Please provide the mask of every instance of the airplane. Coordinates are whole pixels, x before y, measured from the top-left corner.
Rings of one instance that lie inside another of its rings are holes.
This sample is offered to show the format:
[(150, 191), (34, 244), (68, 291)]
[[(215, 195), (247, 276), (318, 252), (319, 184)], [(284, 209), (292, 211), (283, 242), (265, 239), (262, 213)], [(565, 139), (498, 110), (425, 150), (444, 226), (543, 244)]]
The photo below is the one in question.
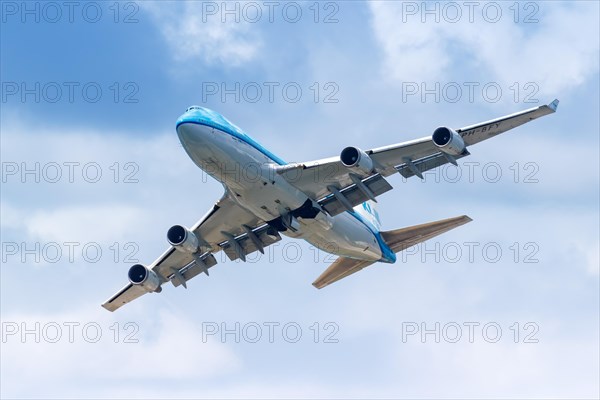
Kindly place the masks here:
[(176, 133), (186, 153), (198, 167), (223, 184), (225, 193), (208, 212), (193, 226), (173, 225), (167, 232), (168, 249), (148, 266), (141, 264), (132, 265), (128, 272), (129, 283), (101, 305), (111, 312), (147, 293), (161, 292), (163, 283), (171, 282), (174, 286), (187, 288), (187, 281), (202, 273), (209, 275), (209, 269), (217, 264), (214, 254), (223, 250), (230, 260), (246, 260), (247, 255), (264, 249), (282, 239), (281, 235), (305, 240), (314, 246), (338, 257), (312, 284), (320, 289), (377, 262), (395, 263), (397, 253), (471, 221), (469, 217), (465, 215), (390, 231), (382, 231), (379, 216), (375, 208), (377, 197), (393, 189), (386, 178), (398, 172), (406, 178), (414, 176), (424, 179), (422, 173), (448, 163), (458, 165), (457, 160), (469, 155), (470, 146), (543, 116), (554, 113), (559, 103), (557, 99), (548, 104), (458, 129), (441, 126), (434, 130), (431, 136), (365, 151), (353, 146), (344, 148), (338, 156), (309, 162), (288, 163), (272, 153), (219, 113), (200, 106), (192, 106), (176, 121)]

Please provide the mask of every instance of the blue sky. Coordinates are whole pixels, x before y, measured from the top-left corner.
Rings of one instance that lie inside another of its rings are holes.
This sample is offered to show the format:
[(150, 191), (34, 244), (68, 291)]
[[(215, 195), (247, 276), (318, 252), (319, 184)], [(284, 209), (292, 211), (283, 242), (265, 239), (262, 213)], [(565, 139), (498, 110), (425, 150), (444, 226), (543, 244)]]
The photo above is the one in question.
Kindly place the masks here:
[[(2, 256), (0, 306), (2, 323), (1, 392), (5, 398), (66, 398), (141, 397), (145, 398), (350, 397), (408, 398), (571, 397), (599, 397), (599, 93), (599, 7), (595, 2), (477, 3), (471, 11), (464, 3), (372, 2), (276, 3), (271, 20), (266, 2), (230, 2), (226, 13), (221, 2), (129, 2), (113, 3), (77, 3), (71, 22), (65, 3), (3, 2), (0, 40), (2, 180), (1, 203)], [(149, 264), (166, 248), (165, 232), (173, 223), (194, 224), (221, 195), (221, 185), (207, 177), (188, 159), (175, 134), (175, 122), (189, 104), (199, 104), (220, 112), (286, 161), (306, 161), (335, 155), (350, 144), (366, 149), (426, 136), (440, 125), (460, 127), (561, 99), (558, 112), (473, 148), (460, 167), (427, 174), (424, 182), (391, 177), (395, 190), (380, 198), (378, 210), (385, 230), (466, 214), (475, 221), (399, 256), (396, 265), (376, 265), (321, 291), (309, 285), (332, 260), (304, 243), (286, 239), (263, 257), (242, 265), (219, 256), (210, 277), (196, 277), (187, 289), (167, 287), (160, 295), (148, 295), (112, 314), (99, 305), (126, 282), (126, 272), (133, 260)], [(489, 335), (498, 326), (503, 334), (494, 344)], [(441, 340), (431, 334), (421, 337), (422, 328), (437, 331)], [(454, 327), (459, 326), (463, 335), (453, 343)], [(293, 330), (299, 328), (303, 335), (293, 344)], [(472, 342), (467, 336), (470, 323), (475, 328)], [(263, 335), (253, 344), (255, 326)], [(237, 333), (224, 336), (223, 327)], [(57, 325), (62, 335), (54, 340)], [(419, 334), (406, 334), (416, 326)]]

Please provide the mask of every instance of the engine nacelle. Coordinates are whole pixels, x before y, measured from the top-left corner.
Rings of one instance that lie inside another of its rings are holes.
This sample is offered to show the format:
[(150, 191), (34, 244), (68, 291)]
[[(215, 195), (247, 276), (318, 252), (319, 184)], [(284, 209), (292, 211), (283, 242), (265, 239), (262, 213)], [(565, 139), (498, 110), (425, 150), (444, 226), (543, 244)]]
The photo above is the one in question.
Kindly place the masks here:
[(199, 240), (197, 236), (191, 231), (184, 226), (178, 225), (174, 225), (168, 230), (167, 235), (168, 242), (178, 250), (185, 253), (190, 253), (192, 254), (197, 252), (199, 248)]
[(370, 174), (373, 170), (373, 161), (365, 152), (358, 148), (354, 147), (347, 147), (342, 150), (340, 155), (340, 159), (343, 165), (349, 168), (354, 168), (359, 170), (365, 173)]
[(457, 156), (462, 154), (465, 150), (466, 146), (462, 137), (456, 132), (450, 128), (444, 127), (439, 127), (433, 132), (432, 139), (435, 145), (440, 148), (440, 150), (448, 154)]
[(128, 272), (128, 277), (130, 282), (134, 285), (138, 285), (143, 287), (146, 291), (151, 292), (160, 291), (160, 280), (157, 274), (150, 270), (142, 264), (136, 264), (131, 267)]

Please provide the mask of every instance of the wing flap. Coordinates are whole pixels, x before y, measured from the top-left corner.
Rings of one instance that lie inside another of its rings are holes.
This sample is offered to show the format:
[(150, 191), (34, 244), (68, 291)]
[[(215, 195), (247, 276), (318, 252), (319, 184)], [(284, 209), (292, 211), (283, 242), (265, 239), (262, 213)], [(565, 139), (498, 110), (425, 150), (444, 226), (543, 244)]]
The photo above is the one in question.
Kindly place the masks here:
[(457, 156), (450, 156), (444, 153), (440, 152), (411, 162), (412, 166), (407, 161), (395, 167), (395, 168), (403, 177), (408, 178), (416, 175), (420, 175), (424, 172), (438, 167), (445, 164), (453, 162), (470, 154), (467, 150), (465, 153)]
[(378, 196), (392, 189), (392, 187), (379, 173), (361, 181), (363, 188), (357, 184), (353, 184), (341, 190), (336, 194), (330, 195), (319, 201), (328, 213), (333, 216), (349, 210), (349, 209), (370, 199)]
[[(257, 251), (261, 251), (261, 249), (281, 240), (280, 234), (273, 228), (266, 224), (265, 224), (249, 233), (248, 232), (233, 238), (237, 244), (233, 243), (230, 239), (220, 244), (228, 258), (233, 261), (246, 256)], [(251, 234), (255, 235), (255, 240), (252, 240)], [(258, 239), (258, 243), (254, 242)]]
[(201, 257), (201, 262), (194, 261), (177, 271), (181, 276), (183, 278), (183, 282), (179, 279), (177, 277), (174, 273), (169, 277), (173, 285), (177, 287), (183, 284), (203, 272), (207, 272), (209, 268), (210, 268), (217, 264), (216, 258), (211, 254), (206, 254)]

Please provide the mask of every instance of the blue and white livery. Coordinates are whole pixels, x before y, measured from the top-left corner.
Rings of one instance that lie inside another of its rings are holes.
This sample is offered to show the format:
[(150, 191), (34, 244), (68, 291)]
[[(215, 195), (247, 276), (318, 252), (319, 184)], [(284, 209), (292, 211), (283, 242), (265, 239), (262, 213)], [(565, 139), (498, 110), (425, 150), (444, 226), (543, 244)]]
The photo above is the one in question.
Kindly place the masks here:
[(165, 283), (186, 287), (189, 280), (202, 273), (209, 275), (209, 269), (217, 264), (214, 254), (223, 250), (231, 260), (246, 260), (247, 255), (256, 251), (264, 252), (264, 248), (280, 240), (282, 235), (303, 240), (339, 258), (313, 282), (314, 287), (321, 288), (377, 262), (394, 263), (398, 252), (470, 221), (469, 217), (461, 216), (391, 231), (381, 231), (381, 222), (375, 206), (378, 196), (392, 189), (386, 178), (398, 172), (405, 177), (417, 176), (423, 178), (422, 173), (447, 163), (457, 164), (457, 160), (470, 154), (467, 147), (537, 118), (555, 112), (558, 104), (557, 99), (549, 104), (456, 130), (440, 126), (428, 137), (366, 151), (353, 147), (345, 147), (338, 156), (305, 163), (288, 163), (262, 146), (241, 129), (217, 112), (198, 106), (189, 107), (176, 123), (177, 135), (187, 154), (199, 168), (224, 185), (224, 195), (194, 226), (173, 225), (167, 232), (168, 249), (150, 265), (136, 264), (128, 272), (129, 283), (102, 305), (111, 312), (146, 293), (160, 292)]

